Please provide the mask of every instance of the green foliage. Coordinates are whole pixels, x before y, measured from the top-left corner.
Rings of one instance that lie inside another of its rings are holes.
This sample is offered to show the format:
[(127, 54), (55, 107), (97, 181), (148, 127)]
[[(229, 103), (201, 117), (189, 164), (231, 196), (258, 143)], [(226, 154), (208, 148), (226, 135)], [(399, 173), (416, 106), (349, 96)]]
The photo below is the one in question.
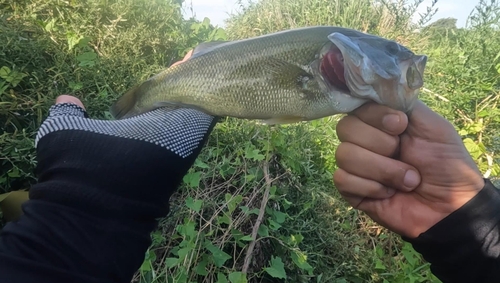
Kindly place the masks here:
[(0, 103), (0, 188), (6, 191), (24, 189), (34, 182), (33, 169), (35, 165), (33, 142), (36, 131), (46, 114), (49, 106), (59, 94), (71, 94), (81, 98), (92, 116), (98, 118), (110, 118), (108, 111), (110, 103), (126, 90), (183, 57), (187, 51), (203, 41), (225, 39), (225, 31), (212, 27), (208, 20), (201, 22), (183, 19), (178, 1), (168, 0), (133, 0), (77, 1), (37, 0), (8, 1), (2, 0), (0, 4), (1, 15), (0, 20)]
[[(419, 0), (412, 1), (400, 0), (395, 1), (387, 0), (357, 0), (353, 1), (347, 0), (300, 0), (296, 1), (280, 0), (263, 0), (252, 2), (249, 6), (244, 8), (242, 13), (233, 16), (228, 22), (228, 37), (233, 38), (244, 38), (297, 27), (320, 25), (329, 25), (347, 27), (356, 29), (374, 34), (382, 35), (387, 38), (398, 40), (401, 44), (412, 44), (413, 50), (424, 45), (426, 41), (421, 35), (415, 33), (416, 29), (427, 22), (436, 11), (434, 7), (435, 0), (425, 13), (418, 15), (417, 9), (423, 1)], [(419, 19), (419, 24), (413, 24), (411, 19), (415, 17)]]
[[(457, 29), (452, 20), (444, 19), (424, 27), (436, 10), (431, 6), (417, 24), (410, 23), (421, 0), (409, 4), (405, 1), (331, 0), (261, 0), (246, 7), (241, 14), (233, 15), (226, 30), (214, 28), (206, 18), (202, 22), (182, 18), (179, 0), (98, 0), (80, 1), (30, 0), (13, 1), (0, 0), (0, 128), (0, 188), (5, 191), (24, 189), (36, 181), (32, 170), (36, 166), (33, 143), (36, 132), (56, 96), (67, 93), (77, 96), (84, 102), (92, 117), (109, 119), (108, 106), (123, 92), (181, 58), (189, 50), (201, 42), (228, 38), (243, 38), (299, 26), (336, 25), (354, 28), (397, 40), (415, 51), (430, 56), (421, 99), (453, 123), (462, 137), (465, 145), (485, 175), (499, 176), (499, 116), (500, 37), (498, 33), (499, 8), (496, 2), (481, 2), (470, 18), (467, 29)], [(400, 238), (377, 225), (363, 214), (347, 206), (333, 186), (330, 173), (336, 169), (335, 150), (339, 142), (334, 128), (341, 117), (337, 116), (309, 122), (277, 127), (270, 127), (236, 119), (227, 119), (217, 126), (200, 156), (183, 180), (182, 188), (172, 197), (170, 215), (160, 221), (159, 229), (151, 234), (153, 242), (133, 282), (417, 282), (439, 282), (430, 272), (428, 263)]]
[(482, 0), (471, 15), (468, 29), (450, 29), (444, 34), (441, 29), (439, 36), (434, 36), (426, 51), (430, 58), (427, 71), (426, 84), (422, 99), (453, 123), (463, 138), (465, 144), (483, 173), (487, 176), (498, 176), (500, 172), (499, 163), (500, 140), (498, 133), (500, 126), (500, 32), (497, 27), (500, 16), (500, 6), (497, 2), (492, 0), (489, 4)]

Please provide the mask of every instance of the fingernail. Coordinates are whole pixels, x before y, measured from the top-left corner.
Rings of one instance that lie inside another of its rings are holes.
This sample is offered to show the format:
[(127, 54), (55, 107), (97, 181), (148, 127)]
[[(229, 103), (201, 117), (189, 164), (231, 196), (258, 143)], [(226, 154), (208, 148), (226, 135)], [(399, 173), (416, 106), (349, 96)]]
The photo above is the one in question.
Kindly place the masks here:
[(391, 131), (397, 131), (400, 121), (400, 116), (396, 114), (388, 114), (383, 117), (382, 124), (386, 130)]
[(413, 188), (417, 187), (420, 183), (420, 175), (416, 172), (413, 170), (408, 170), (405, 175), (404, 177), (404, 181), (403, 182), (405, 186), (409, 188)]

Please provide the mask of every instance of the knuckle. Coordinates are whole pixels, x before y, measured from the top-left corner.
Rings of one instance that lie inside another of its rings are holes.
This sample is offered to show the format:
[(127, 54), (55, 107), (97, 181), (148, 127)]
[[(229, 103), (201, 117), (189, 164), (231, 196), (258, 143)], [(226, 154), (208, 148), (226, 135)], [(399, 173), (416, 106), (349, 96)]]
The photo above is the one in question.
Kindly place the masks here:
[(395, 186), (399, 187), (401, 180), (403, 180), (404, 175), (406, 171), (406, 168), (393, 164), (388, 164), (388, 166), (385, 166), (383, 170), (381, 170), (380, 178), (383, 184), (384, 184), (391, 187)]
[(338, 166), (342, 168), (347, 160), (349, 155), (350, 150), (349, 149), (350, 147), (348, 143), (342, 142), (344, 143), (340, 143), (335, 152), (335, 159)]
[(336, 131), (338, 136), (341, 141), (343, 141), (344, 133), (344, 129), (347, 127), (343, 126), (347, 123), (348, 123), (348, 117), (350, 116), (345, 116), (347, 117), (343, 117), (337, 124), (336, 127)]
[(400, 140), (398, 136), (391, 136), (387, 139), (386, 144), (386, 156), (394, 156), (399, 148), (400, 142)]
[(346, 183), (347, 183), (348, 175), (344, 170), (340, 169), (333, 173), (333, 180), (334, 184), (339, 191), (342, 192), (344, 191)]

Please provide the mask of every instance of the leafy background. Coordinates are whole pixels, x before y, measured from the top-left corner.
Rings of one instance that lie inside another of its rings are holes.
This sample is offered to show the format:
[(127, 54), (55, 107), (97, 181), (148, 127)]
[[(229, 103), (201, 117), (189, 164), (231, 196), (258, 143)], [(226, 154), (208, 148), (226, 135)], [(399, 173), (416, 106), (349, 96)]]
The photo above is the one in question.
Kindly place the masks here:
[[(429, 57), (422, 100), (453, 123), (485, 177), (499, 177), (500, 124), (499, 89), (500, 61), (499, 7), (497, 2), (481, 0), (471, 14), (466, 28), (458, 29), (454, 19), (431, 19), (435, 10), (431, 5), (417, 24), (410, 21), (422, 1), (354, 0), (262, 0), (254, 2), (230, 18), (225, 29), (214, 27), (209, 20), (199, 21), (182, 17), (180, 0), (16, 0), (0, 0), (0, 193), (27, 189), (36, 181), (34, 137), (50, 106), (58, 95), (71, 94), (81, 98), (93, 118), (110, 119), (109, 105), (129, 88), (181, 59), (187, 51), (203, 41), (245, 38), (295, 27), (315, 25), (335, 25), (354, 28), (396, 40)], [(429, 265), (406, 243), (359, 212), (348, 207), (333, 186), (332, 173), (336, 168), (334, 150), (339, 143), (334, 129), (340, 115), (306, 123), (267, 128), (250, 121), (227, 119), (216, 127), (205, 149), (184, 179), (183, 187), (172, 197), (172, 213), (160, 221), (160, 228), (151, 234), (153, 242), (132, 282), (440, 282), (429, 272)]]

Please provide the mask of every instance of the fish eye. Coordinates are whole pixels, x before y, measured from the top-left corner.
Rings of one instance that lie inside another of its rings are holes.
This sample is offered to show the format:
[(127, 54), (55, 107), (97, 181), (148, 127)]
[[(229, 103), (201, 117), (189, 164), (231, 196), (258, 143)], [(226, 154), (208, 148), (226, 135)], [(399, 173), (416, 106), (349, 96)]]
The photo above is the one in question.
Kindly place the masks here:
[(415, 90), (423, 86), (423, 79), (422, 79), (420, 74), (415, 65), (416, 64), (412, 64), (408, 69), (406, 73), (406, 78), (408, 87), (411, 89)]
[(386, 47), (387, 51), (391, 54), (397, 54), (400, 50), (400, 45), (395, 42), (391, 41), (386, 45)]

